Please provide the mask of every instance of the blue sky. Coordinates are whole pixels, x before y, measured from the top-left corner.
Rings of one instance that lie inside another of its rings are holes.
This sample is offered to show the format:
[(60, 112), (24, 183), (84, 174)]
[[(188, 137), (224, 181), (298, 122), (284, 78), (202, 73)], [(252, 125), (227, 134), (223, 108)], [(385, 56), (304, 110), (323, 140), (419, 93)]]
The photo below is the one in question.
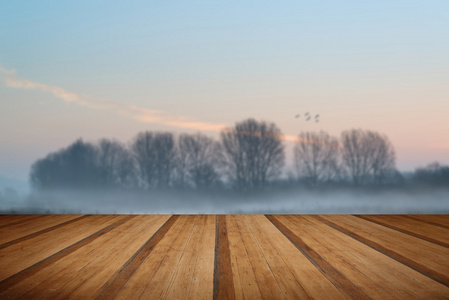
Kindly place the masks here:
[[(106, 137), (127, 141), (141, 130), (202, 131), (215, 137), (220, 128), (249, 117), (275, 122), (285, 134), (293, 136), (304, 130), (325, 130), (337, 136), (344, 129), (357, 128), (377, 130), (388, 135), (396, 147), (399, 168), (406, 170), (436, 160), (449, 164), (449, 120), (449, 30), (449, 1), (247, 1), (243, 2), (179, 1), (52, 1), (4, 1), (0, 6), (0, 162), (0, 175), (26, 179), (30, 164), (37, 159), (80, 138), (91, 140)], [(294, 115), (307, 111), (321, 114), (321, 123), (305, 123), (294, 119)]]

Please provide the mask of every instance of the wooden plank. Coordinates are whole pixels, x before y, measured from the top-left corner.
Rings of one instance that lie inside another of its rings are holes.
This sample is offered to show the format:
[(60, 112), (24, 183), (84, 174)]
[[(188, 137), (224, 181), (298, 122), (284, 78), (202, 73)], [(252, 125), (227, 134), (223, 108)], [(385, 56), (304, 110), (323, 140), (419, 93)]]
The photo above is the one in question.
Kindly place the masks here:
[(0, 214), (0, 228), (3, 226), (8, 224), (12, 222), (16, 222), (22, 218), (24, 217), (31, 216), (29, 215), (20, 215), (4, 214)]
[(159, 216), (152, 217), (148, 216), (144, 226), (139, 226), (138, 231), (131, 234), (127, 234), (123, 241), (100, 256), (72, 277), (77, 279), (69, 282), (75, 282), (77, 285), (64, 286), (60, 293), (56, 294), (56, 298), (74, 298), (79, 299), (88, 297), (91, 298), (98, 298), (103, 292), (102, 288), (124, 265), (127, 261), (141, 249), (145, 242), (153, 236), (169, 220), (170, 216)]
[[(317, 299), (342, 299), (346, 297), (296, 248), (266, 217), (262, 215), (252, 215), (247, 218), (252, 231), (264, 252), (268, 260), (280, 258), (294, 275), (297, 281), (301, 286), (310, 298)], [(282, 264), (282, 262), (269, 263), (270, 265), (277, 264)], [(283, 270), (278, 274), (283, 277)], [(276, 268), (272, 271), (277, 274)]]
[(432, 225), (437, 226), (444, 228), (449, 229), (449, 215), (406, 215), (406, 217), (421, 221)]
[[(57, 298), (56, 295), (62, 291), (68, 293), (72, 292), (77, 286), (81, 285), (86, 277), (88, 278), (93, 273), (88, 273), (88, 269), (93, 270), (92, 266), (104, 257), (106, 253), (111, 253), (111, 249), (119, 247), (129, 248), (127, 244), (133, 241), (127, 238), (131, 237), (137, 240), (142, 232), (141, 227), (146, 225), (154, 219), (144, 216), (137, 216), (99, 237), (90, 243), (80, 248), (51, 265), (11, 287), (7, 290), (0, 294), (0, 298), (8, 298), (15, 299), (20, 297), (27, 298), (40, 299)], [(93, 272), (97, 272), (104, 267), (97, 264)], [(116, 253), (116, 257), (125, 256), (125, 250), (121, 249), (124, 252)], [(139, 228), (139, 232), (135, 233)]]
[(235, 299), (235, 295), (232, 274), (230, 253), (227, 229), (226, 216), (222, 215), (218, 215), (216, 222), (215, 247), (215, 253), (214, 282), (213, 289), (214, 293), (213, 296), (214, 299)]
[[(362, 299), (369, 299), (366, 294), (362, 291), (349, 280), (334, 267), (321, 257), (315, 250), (310, 247), (300, 238), (292, 231), (286, 226), (276, 217), (272, 215), (267, 215), (267, 217), (306, 257), (344, 294), (351, 298)], [(284, 220), (285, 218), (281, 219)]]
[(254, 271), (249, 259), (249, 256), (245, 247), (235, 215), (226, 215), (226, 223), (228, 238), (231, 262), (231, 267), (236, 299), (262, 299), (262, 295), (258, 285)]
[[(193, 274), (197, 263), (197, 259), (200, 248), (205, 246), (200, 243), (204, 240), (205, 228), (207, 216), (198, 216), (193, 228), (191, 235), (181, 255), (179, 262), (175, 268), (174, 266), (173, 274), (170, 279), (167, 290), (163, 297), (165, 299), (182, 299), (188, 296), (193, 277)], [(211, 287), (213, 286), (213, 282), (209, 282), (212, 284)], [(203, 287), (207, 289), (207, 286)]]
[[(286, 226), (303, 239), (305, 243), (317, 252), (321, 257), (338, 270), (344, 276), (362, 291), (370, 298), (385, 298), (389, 299), (393, 298), (392, 294), (381, 284), (376, 281), (381, 276), (371, 268), (369, 264), (364, 262), (358, 254), (367, 250), (376, 253), (374, 250), (338, 232), (334, 232), (324, 224), (321, 223), (315, 224), (305, 216), (290, 216), (285, 218), (281, 217), (279, 218)], [(340, 236), (335, 236), (335, 234), (340, 234)], [(357, 268), (353, 267), (357, 264)]]
[(67, 215), (57, 215), (53, 216), (47, 215), (41, 217), (37, 219), (33, 219), (22, 222), (17, 223), (0, 229), (0, 244), (3, 244), (37, 232), (48, 228), (71, 220), (81, 216)]
[[(244, 215), (236, 215), (234, 217), (244, 246), (251, 266), (260, 292), (263, 299), (274, 299), (285, 298), (282, 289), (281, 291), (280, 283), (276, 279), (262, 251), (255, 240), (252, 233), (245, 225)], [(303, 291), (302, 296), (308, 296)]]
[(355, 284), (364, 290), (367, 295), (373, 298), (397, 298), (402, 299), (423, 298), (440, 298), (449, 292), (446, 287), (419, 273), (366, 245), (332, 228), (320, 221), (318, 216), (301, 216), (296, 218), (301, 220), (301, 224), (310, 228), (309, 233), (315, 240), (315, 244), (324, 245), (329, 251), (322, 256), (327, 260), (333, 264)]
[(237, 219), (240, 231), (252, 266), (256, 277), (257, 282), (263, 298), (268, 299), (278, 299), (282, 298), (289, 299), (309, 299), (310, 297), (304, 290), (290, 269), (273, 246), (269, 243), (268, 238), (264, 233), (261, 235), (257, 232), (255, 224), (252, 220), (252, 216), (245, 215), (239, 215)]
[(138, 299), (145, 289), (150, 279), (154, 274), (154, 270), (156, 270), (161, 263), (168, 249), (172, 247), (173, 243), (177, 236), (183, 228), (188, 218), (188, 217), (182, 215), (177, 217), (177, 219), (159, 242), (141, 264), (139, 268), (135, 270), (134, 274), (128, 278), (128, 280), (115, 297), (115, 299), (128, 299), (133, 298)]
[[(449, 287), (405, 264), (411, 262), (443, 276), (449, 268), (449, 249), (442, 244), (448, 242), (447, 227), (435, 225), (431, 216), (404, 216), (400, 215), (356, 217), (352, 216), (275, 216), (278, 226), (263, 215), (234, 215), (220, 216), (221, 223), (216, 222), (218, 216), (178, 216), (176, 220), (148, 253), (138, 253), (170, 216), (152, 215), (137, 215), (124, 221), (125, 216), (71, 216), (63, 222), (64, 216), (44, 216), (35, 217), (36, 226), (32, 227), (33, 219), (23, 216), (3, 218), (0, 224), (14, 224), (8, 228), (14, 232), (34, 230), (26, 235), (19, 235), (18, 239), (0, 251), (0, 299), (17, 299), (108, 298), (103, 287), (115, 285), (116, 292), (110, 298), (125, 299), (133, 298), (158, 299), (210, 299), (214, 297), (214, 275), (222, 264), (219, 260), (221, 235), (226, 237), (228, 271), (223, 273), (229, 278), (235, 298), (339, 299), (356, 296), (336, 280), (331, 281), (328, 269), (338, 271), (341, 276), (367, 297), (393, 299), (430, 299), (449, 298)], [(302, 242), (301, 249), (288, 238), (288, 230)], [(138, 256), (132, 270), (124, 270)], [(439, 215), (435, 220), (442, 224), (446, 216)], [(123, 271), (122, 279), (116, 280)]]
[(10, 216), (10, 220), (9, 218), (1, 227), (0, 225), (0, 229), (2, 233), (6, 233), (7, 231), (3, 229), (8, 228), (8, 230), (14, 231), (19, 225), (19, 227), (24, 225), (22, 224), (29, 224), (41, 222), (43, 220), (48, 219), (46, 220), (51, 219), (51, 216), (45, 215), (34, 215), (36, 216), (28, 215), (22, 215), (24, 216), (19, 216), (15, 219), (14, 216)]
[(200, 246), (196, 260), (192, 280), (188, 290), (188, 299), (213, 299), (214, 283), (214, 269), (216, 226), (216, 216), (212, 215), (208, 215), (206, 218), (206, 222), (201, 240), (199, 242)]
[(401, 232), (430, 242), (444, 247), (449, 248), (449, 229), (439, 227), (428, 224), (415, 220), (401, 216), (397, 215), (356, 215), (358, 217)]
[(45, 216), (46, 215), (0, 215), (0, 229), (10, 226), (18, 224), (32, 220), (36, 220)]
[(323, 274), (297, 249), (287, 237), (283, 234), (263, 215), (254, 215), (249, 218), (251, 226), (257, 239), (264, 242), (260, 242), (263, 247), (274, 247), (277, 251), (278, 254), (294, 275), (296, 279), (310, 298), (319, 299), (327, 298), (332, 299), (341, 299), (346, 298)]
[[(75, 235), (75, 240), (79, 240), (55, 253), (53, 248), (48, 257), (45, 252), (42, 256), (47, 257), (32, 264), (31, 266), (30, 264), (35, 260), (29, 260), (24, 265), (30, 265), (30, 266), (24, 269), (22, 264), (17, 267), (9, 262), (13, 259), (8, 261), (4, 260), (8, 263), (4, 270), (0, 273), (3, 279), (0, 283), (0, 293), (11, 286), (16, 284), (24, 279), (33, 275), (44, 268), (52, 264), (94, 240), (104, 234), (119, 226), (131, 218), (130, 216), (109, 218), (102, 217), (103, 221), (98, 224), (94, 224), (90, 230), (85, 229), (83, 237), (81, 240), (77, 239), (83, 235)], [(58, 244), (59, 249), (66, 244)], [(3, 249), (4, 250), (9, 250), (15, 246)], [(68, 242), (72, 242), (71, 238)], [(111, 222), (116, 221), (110, 225)], [(104, 225), (108, 225), (105, 228)]]
[[(66, 226), (86, 218), (89, 216), (81, 216), (77, 218), (69, 218), (69, 220), (61, 223), (58, 222), (57, 225), (55, 225), (50, 227), (30, 234), (7, 242), (2, 244), (0, 244), (0, 250), (13, 245), (20, 243), (22, 243), (28, 240), (36, 237), (42, 234), (51, 232), (64, 226)], [(59, 219), (58, 221), (64, 221), (60, 219)]]
[(183, 229), (181, 231), (170, 248), (166, 252), (164, 258), (152, 276), (140, 297), (143, 299), (163, 299), (168, 291), (169, 285), (173, 278), (180, 263), (182, 255), (183, 255), (190, 240), (193, 234), (193, 229), (198, 219), (198, 216), (187, 216), (188, 218)]
[(117, 294), (123, 287), (143, 262), (163, 238), (176, 221), (178, 220), (179, 216), (174, 215), (169, 218), (159, 230), (149, 239), (145, 243), (120, 269), (102, 286), (98, 293), (98, 298), (103, 299), (110, 299), (117, 295)]
[(351, 216), (340, 216), (331, 215), (318, 217), (323, 222), (331, 227), (340, 231), (398, 261), (404, 264), (426, 276), (444, 285), (449, 286), (449, 277), (445, 274), (449, 274), (449, 265), (446, 263), (449, 256), (449, 249), (427, 242), (396, 231), (374, 223)]
[(32, 266), (49, 257), (67, 248), (83, 239), (120, 219), (122, 217), (108, 216), (93, 216), (74, 224), (60, 228), (52, 232), (40, 235), (31, 240), (5, 248), (0, 251), (0, 280), (4, 280), (12, 275)]

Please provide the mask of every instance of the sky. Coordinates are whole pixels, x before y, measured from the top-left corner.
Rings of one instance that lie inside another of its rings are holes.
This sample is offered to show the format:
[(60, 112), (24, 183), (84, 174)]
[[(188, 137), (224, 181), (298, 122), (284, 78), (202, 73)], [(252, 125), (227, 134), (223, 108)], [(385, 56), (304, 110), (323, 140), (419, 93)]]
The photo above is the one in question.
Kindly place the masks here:
[[(180, 132), (201, 132), (218, 138), (220, 129), (250, 117), (274, 122), (288, 138), (286, 144), (291, 158), (292, 138), (302, 131), (326, 131), (338, 137), (343, 130), (358, 128), (377, 131), (387, 135), (396, 149), (398, 169), (405, 171), (436, 161), (449, 164), (449, 1), (378, 0), (374, 1), (165, 1), (79, 1), (1, 1), (0, 9), (0, 176), (27, 180), (31, 163), (81, 138), (89, 142), (109, 137), (127, 143), (139, 132), (149, 130)], [(319, 123), (303, 120), (305, 112), (321, 115)]]

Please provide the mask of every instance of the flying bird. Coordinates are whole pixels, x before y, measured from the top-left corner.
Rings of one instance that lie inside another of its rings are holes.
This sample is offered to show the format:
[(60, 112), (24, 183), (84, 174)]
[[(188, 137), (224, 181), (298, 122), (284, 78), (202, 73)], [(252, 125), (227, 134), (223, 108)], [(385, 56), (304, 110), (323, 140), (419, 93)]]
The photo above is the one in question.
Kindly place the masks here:
[(306, 120), (307, 121), (309, 121), (311, 117), (309, 115)]

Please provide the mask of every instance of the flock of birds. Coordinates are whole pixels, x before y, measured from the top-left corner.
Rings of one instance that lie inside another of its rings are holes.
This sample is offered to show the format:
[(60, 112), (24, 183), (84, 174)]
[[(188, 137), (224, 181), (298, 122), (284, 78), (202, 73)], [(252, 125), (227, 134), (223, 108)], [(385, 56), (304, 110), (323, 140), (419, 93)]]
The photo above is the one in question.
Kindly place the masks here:
[[(311, 119), (312, 116), (308, 113), (310, 112), (306, 112), (304, 115), (306, 121), (312, 120)], [(321, 115), (317, 114), (316, 114), (314, 118), (315, 119), (315, 123), (318, 123), (319, 121), (319, 116)], [(300, 116), (300, 114), (297, 114), (295, 117), (297, 120)]]

